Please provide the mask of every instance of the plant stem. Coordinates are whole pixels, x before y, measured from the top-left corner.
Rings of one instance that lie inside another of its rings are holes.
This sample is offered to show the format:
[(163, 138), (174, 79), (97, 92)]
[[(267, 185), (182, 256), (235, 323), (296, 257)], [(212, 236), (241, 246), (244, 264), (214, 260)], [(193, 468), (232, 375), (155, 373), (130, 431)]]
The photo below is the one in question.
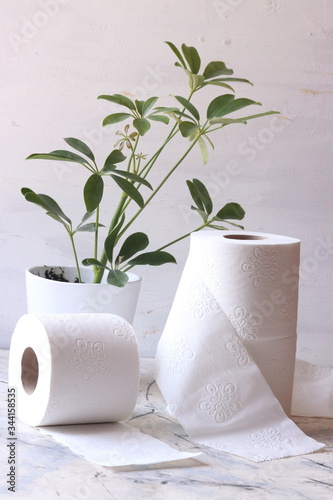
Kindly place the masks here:
[[(163, 143), (154, 154), (150, 159), (144, 166), (141, 171), (135, 172), (139, 175), (144, 178), (146, 178), (152, 168), (160, 155), (166, 146), (173, 138), (179, 131), (178, 126), (178, 122), (176, 122), (167, 136)], [(132, 200), (129, 198), (124, 206), (122, 211), (124, 212), (129, 204)], [(133, 155), (138, 143), (139, 137), (138, 135), (134, 150), (133, 151)], [(190, 100), (194, 92), (195, 91), (191, 91), (188, 100)], [(127, 224), (126, 229), (130, 226)], [(120, 237), (124, 231), (118, 236)], [(165, 180), (168, 178), (166, 176)], [(141, 186), (138, 186), (138, 190), (139, 188)], [(145, 206), (142, 208), (145, 208), (146, 204)], [(183, 110), (184, 111), (185, 107)]]
[(202, 229), (203, 229), (209, 225), (209, 221), (207, 221), (207, 222), (201, 225), (197, 228), (189, 232), (178, 238), (167, 244), (166, 244), (158, 249), (157, 250), (157, 251), (161, 251), (168, 247), (173, 245), (173, 244), (177, 243), (182, 240), (190, 236), (192, 233), (200, 231)]
[[(182, 162), (193, 148), (197, 141), (202, 134), (199, 134), (193, 141), (190, 146), (164, 178), (143, 205), (132, 218), (118, 235), (117, 242), (150, 202), (168, 179), (176, 169)], [(154, 154), (143, 168), (138, 174), (145, 178), (148, 174), (163, 150), (168, 143), (178, 132), (178, 122), (173, 127), (162, 145)], [(121, 215), (131, 201), (126, 193), (123, 192), (117, 208), (110, 224), (109, 229), (109, 234), (117, 223)], [(97, 268), (94, 277), (94, 283), (100, 283), (104, 273), (104, 268)], [(134, 148), (132, 148), (132, 153), (128, 165), (128, 169), (130, 169), (131, 161), (135, 161), (135, 151), (137, 147), (139, 139), (138, 135)], [(107, 257), (104, 248), (100, 261), (102, 265), (106, 265), (107, 261)], [(189, 99), (190, 100), (193, 94), (193, 90), (190, 94)]]
[[(144, 177), (146, 177), (162, 151), (167, 144), (178, 132), (179, 131), (178, 127), (178, 123), (176, 120), (176, 122), (169, 133), (167, 137), (162, 145), (151, 158), (147, 163), (139, 174), (142, 176), (144, 172), (145, 173)], [(191, 91), (189, 95), (188, 100), (189, 101), (191, 100), (192, 96), (195, 91)], [(183, 108), (183, 113), (185, 109), (186, 108)]]
[(131, 165), (133, 162), (133, 167), (132, 172), (135, 173), (136, 167), (135, 156), (135, 152), (137, 148), (139, 141), (140, 136), (138, 134), (135, 140), (134, 147), (132, 145), (130, 141), (131, 149), (131, 154), (129, 158), (128, 164), (127, 171), (131, 172)]
[[(192, 233), (197, 232), (203, 229), (209, 225), (212, 221), (207, 221), (201, 225), (197, 228), (187, 233), (168, 243), (157, 249), (156, 251), (161, 251), (183, 240), (184, 239), (189, 237)], [(134, 266), (130, 265), (123, 269), (124, 272), (126, 272)]]
[(98, 251), (98, 240), (99, 222), (99, 205), (96, 209), (96, 215), (95, 222), (96, 226), (94, 242), (94, 258), (97, 259)]
[[(99, 205), (96, 209), (96, 213), (95, 224), (96, 224), (94, 240), (94, 258), (97, 259), (98, 253), (98, 244), (99, 226)], [(98, 270), (95, 265), (94, 268), (94, 273), (95, 275)]]
[[(140, 172), (137, 172), (141, 177), (146, 178), (150, 171), (165, 147), (168, 143), (178, 132), (178, 129), (175, 133), (176, 124), (171, 131), (167, 137), (162, 145), (154, 154), (142, 169)], [(125, 211), (132, 200), (129, 198), (123, 208), (123, 212)], [(139, 185), (137, 189), (139, 189)]]
[[(123, 206), (126, 201), (127, 197), (126, 193), (122, 192), (122, 193), (121, 197), (110, 224), (108, 234), (112, 231), (116, 225), (122, 212)], [(96, 283), (101, 283), (102, 278), (104, 273), (104, 269), (102, 268), (97, 268), (94, 274), (94, 278), (93, 282)], [(103, 250), (102, 255), (100, 259), (99, 259), (101, 263), (105, 266), (107, 262), (107, 256), (104, 249)]]
[(72, 246), (74, 256), (77, 270), (79, 283), (82, 283), (81, 274), (79, 265), (78, 258), (74, 241), (73, 233), (72, 233), (71, 229), (67, 229), (70, 239)]
[[(120, 200), (114, 214), (109, 226), (108, 234), (113, 230), (117, 223), (124, 209), (125, 202), (127, 201), (128, 195), (123, 191)], [(139, 140), (139, 136), (137, 136), (134, 147), (132, 147), (131, 151), (131, 155), (128, 162), (127, 171), (132, 170), (130, 169), (132, 161), (135, 170), (135, 151), (137, 147)], [(104, 274), (105, 269), (98, 267), (94, 267), (94, 283), (100, 283)], [(105, 252), (104, 248), (101, 256), (100, 261), (105, 266), (107, 262), (107, 257)], [(95, 258), (97, 258), (97, 248), (95, 245)]]
[(162, 152), (165, 147), (173, 138), (178, 132), (178, 130), (174, 130), (177, 128), (177, 123), (176, 123), (161, 146), (150, 159), (139, 173), (139, 175), (144, 177), (145, 178), (146, 178), (159, 156)]
[(131, 225), (146, 207), (155, 196), (164, 184), (176, 169), (182, 162), (193, 148), (201, 134), (199, 134), (193, 141), (190, 146), (182, 156), (176, 163), (160, 183), (155, 189), (153, 193), (147, 199), (144, 204), (142, 208), (140, 208), (119, 234), (118, 237), (119, 238), (124, 234)]

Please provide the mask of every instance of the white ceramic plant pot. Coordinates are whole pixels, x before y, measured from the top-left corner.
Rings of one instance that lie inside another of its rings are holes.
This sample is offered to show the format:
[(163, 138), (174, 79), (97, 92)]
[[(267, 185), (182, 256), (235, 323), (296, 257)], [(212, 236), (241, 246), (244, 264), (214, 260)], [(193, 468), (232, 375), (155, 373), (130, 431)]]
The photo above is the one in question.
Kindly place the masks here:
[[(111, 313), (119, 315), (131, 324), (133, 321), (141, 285), (141, 277), (133, 273), (128, 273), (129, 280), (125, 286), (121, 288), (107, 284), (104, 277), (104, 282), (97, 284), (93, 284), (93, 268), (81, 268), (81, 275), (83, 283), (74, 283), (77, 273), (75, 267), (41, 266), (37, 266), (26, 270), (26, 289), (28, 314), (73, 313)], [(45, 278), (45, 271), (53, 269), (55, 273), (62, 273), (67, 282), (56, 281)]]

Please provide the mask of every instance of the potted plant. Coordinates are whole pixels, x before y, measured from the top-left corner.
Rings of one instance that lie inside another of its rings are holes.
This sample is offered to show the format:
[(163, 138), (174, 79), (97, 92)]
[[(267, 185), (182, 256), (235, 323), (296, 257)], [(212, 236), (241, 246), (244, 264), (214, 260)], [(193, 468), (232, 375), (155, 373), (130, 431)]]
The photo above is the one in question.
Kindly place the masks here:
[[(175, 106), (157, 106), (158, 97), (153, 96), (144, 101), (131, 99), (121, 94), (101, 95), (97, 98), (119, 105), (119, 112), (109, 114), (103, 121), (104, 127), (126, 121), (124, 129), (116, 132), (118, 140), (102, 166), (97, 164), (94, 153), (89, 146), (79, 139), (71, 137), (63, 139), (71, 149), (64, 149), (30, 155), (27, 159), (39, 159), (76, 163), (87, 171), (88, 177), (83, 186), (85, 212), (78, 225), (74, 225), (71, 219), (50, 195), (37, 193), (28, 187), (21, 188), (25, 199), (44, 209), (49, 216), (63, 226), (72, 247), (75, 266), (70, 268), (43, 266), (27, 270), (28, 312), (74, 312), (81, 311), (114, 312), (124, 316), (127, 320), (132, 321), (141, 279), (130, 271), (134, 266), (147, 265), (157, 266), (177, 261), (166, 249), (186, 237), (191, 233), (181, 235), (157, 249), (147, 250), (150, 238), (143, 232), (131, 232), (131, 225), (147, 208), (154, 197), (165, 184), (194, 147), (198, 146), (204, 165), (208, 160), (208, 149), (213, 146), (211, 136), (228, 126), (236, 124), (246, 124), (249, 120), (276, 113), (272, 111), (235, 117), (234, 113), (249, 106), (257, 106), (261, 103), (245, 98), (236, 98), (232, 85), (236, 82), (251, 84), (247, 79), (233, 77), (233, 71), (220, 61), (209, 62), (201, 72), (201, 60), (197, 49), (183, 44), (179, 50), (172, 42), (166, 42), (177, 59), (175, 65), (182, 69), (188, 80), (189, 90), (187, 97), (174, 95)], [(237, 202), (229, 203), (214, 211), (211, 198), (204, 184), (198, 179), (186, 181), (193, 203), (191, 207), (202, 219), (193, 232), (205, 228), (226, 229), (225, 223), (243, 228), (234, 222), (243, 219), (245, 211)], [(156, 186), (152, 186), (148, 175), (177, 136), (184, 139), (184, 151)], [(155, 153), (149, 156), (141, 153), (139, 147), (148, 138), (150, 129), (156, 121), (168, 126), (168, 130)], [(105, 200), (104, 191), (113, 188), (120, 200), (105, 228), (100, 219), (100, 209)], [(208, 86), (215, 86), (222, 93), (209, 102), (203, 119), (193, 101), (195, 94), (204, 90)], [(74, 237), (80, 232), (92, 232), (92, 250), (90, 255), (78, 258)], [(89, 294), (100, 293), (98, 303), (90, 296), (88, 302), (84, 294), (89, 290)], [(78, 296), (75, 305), (69, 304), (69, 296), (72, 292)], [(49, 287), (56, 288), (58, 298), (49, 297)], [(133, 305), (128, 313), (120, 305), (129, 301)], [(132, 290), (130, 299), (123, 299), (120, 294)], [(136, 210), (129, 215), (128, 205), (136, 205)], [(42, 298), (37, 297), (37, 289), (42, 286)], [(65, 304), (61, 305), (54, 302), (60, 298), (64, 299)], [(119, 297), (119, 305), (115, 304), (114, 296)], [(104, 284), (103, 292), (95, 286)]]

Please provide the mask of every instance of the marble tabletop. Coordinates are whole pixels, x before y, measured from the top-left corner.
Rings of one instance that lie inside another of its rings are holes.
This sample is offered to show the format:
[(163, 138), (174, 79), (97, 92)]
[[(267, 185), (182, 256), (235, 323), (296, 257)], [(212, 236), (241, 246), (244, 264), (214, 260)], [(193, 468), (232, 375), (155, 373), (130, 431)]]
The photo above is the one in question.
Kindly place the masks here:
[[(323, 500), (333, 498), (333, 419), (315, 418), (294, 418), (296, 422), (305, 433), (326, 444), (325, 449), (312, 454), (260, 463), (251, 462), (242, 458), (203, 447), (199, 448), (192, 443), (180, 425), (167, 414), (164, 401), (154, 381), (152, 359), (141, 359), (141, 382), (140, 395), (133, 415), (128, 423), (182, 451), (202, 452), (199, 457), (174, 462), (143, 466), (132, 466), (116, 468), (104, 467), (89, 462), (36, 429), (16, 421), (16, 456), (15, 499), (72, 500), (77, 499), (110, 500), (154, 499), (169, 500), (264, 500), (268, 499)], [(2, 449), (0, 499), (14, 494), (7, 489), (6, 478), (9, 471), (7, 440), (8, 411), (7, 394), (7, 374), (8, 350), (0, 352), (1, 390), (1, 443)]]

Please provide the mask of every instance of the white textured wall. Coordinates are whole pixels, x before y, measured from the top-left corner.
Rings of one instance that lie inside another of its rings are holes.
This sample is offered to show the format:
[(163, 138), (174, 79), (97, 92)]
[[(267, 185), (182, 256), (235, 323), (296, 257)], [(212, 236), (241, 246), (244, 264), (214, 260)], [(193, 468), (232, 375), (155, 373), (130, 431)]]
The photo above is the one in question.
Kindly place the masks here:
[[(64, 147), (61, 138), (69, 136), (81, 138), (98, 150), (97, 157), (103, 159), (115, 142), (108, 129), (101, 130), (101, 120), (116, 108), (95, 98), (102, 93), (128, 93), (140, 98), (159, 94), (168, 103), (170, 93), (188, 94), (182, 71), (173, 66), (174, 56), (162, 41), (167, 40), (196, 46), (206, 61), (222, 59), (235, 70), (236, 76), (248, 78), (255, 84), (253, 88), (237, 85), (238, 95), (260, 100), (264, 109), (279, 109), (282, 113), (281, 118), (269, 117), (227, 130), (216, 138), (216, 149), (208, 166), (201, 167), (198, 154), (192, 154), (137, 227), (152, 230), (151, 239), (157, 246), (195, 226), (196, 220), (187, 208), (189, 201), (185, 180), (197, 177), (208, 183), (217, 205), (233, 200), (242, 204), (246, 210), (245, 226), (247, 230), (277, 233), (300, 238), (302, 243), (299, 320), (299, 335), (305, 341), (318, 333), (332, 334), (333, 250), (332, 221), (333, 217), (332, 114), (333, 86), (333, 2), (329, 0), (181, 0), (123, 0), (119, 2), (107, 0), (15, 0), (1, 5), (0, 82), (1, 254), (1, 345), (7, 347), (15, 323), (25, 309), (24, 271), (28, 266), (49, 263), (70, 264), (70, 249), (60, 227), (35, 207), (26, 203), (20, 193), (20, 188), (25, 185), (55, 197), (77, 219), (83, 209), (81, 191), (83, 176), (76, 167), (66, 166), (59, 168), (39, 162), (24, 162), (28, 154)], [(187, 241), (174, 248), (179, 264), (156, 269), (140, 268), (144, 281), (135, 327), (139, 336), (142, 355), (153, 354), (167, 315), (188, 250)], [(157, 123), (151, 138), (152, 147), (158, 143), (163, 126)], [(165, 156), (159, 169), (166, 169), (171, 160)], [(84, 251), (88, 245), (83, 238), (79, 247)], [(175, 155), (183, 149), (179, 143), (174, 150)]]

